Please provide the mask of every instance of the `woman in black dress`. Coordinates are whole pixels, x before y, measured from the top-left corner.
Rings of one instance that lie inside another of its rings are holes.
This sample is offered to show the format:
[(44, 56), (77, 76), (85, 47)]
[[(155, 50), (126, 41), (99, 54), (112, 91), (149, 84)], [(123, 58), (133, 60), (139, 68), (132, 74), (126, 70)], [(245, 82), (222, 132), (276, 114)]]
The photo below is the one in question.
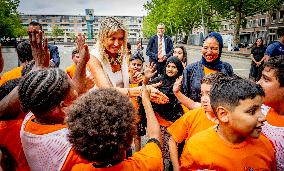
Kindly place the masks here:
[(264, 45), (263, 46), (263, 42), (262, 38), (258, 38), (255, 43), (251, 51), (251, 53), (250, 57), (252, 60), (250, 72), (249, 78), (255, 81), (257, 81), (259, 80), (261, 75), (262, 69), (264, 58), (264, 54), (266, 49)]

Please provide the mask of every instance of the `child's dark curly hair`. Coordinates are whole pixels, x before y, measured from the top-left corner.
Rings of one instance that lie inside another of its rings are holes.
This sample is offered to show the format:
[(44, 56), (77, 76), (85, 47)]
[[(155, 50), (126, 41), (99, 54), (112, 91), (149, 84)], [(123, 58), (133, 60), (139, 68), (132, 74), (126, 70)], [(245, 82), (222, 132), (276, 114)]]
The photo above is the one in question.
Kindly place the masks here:
[(25, 76), (23, 78), (19, 85), (19, 97), (22, 107), (25, 112), (30, 110), (34, 113), (36, 117), (41, 117), (41, 113), (47, 112), (51, 110), (58, 105), (63, 101), (70, 89), (70, 85), (67, 74), (63, 71), (57, 68), (52, 69), (44, 69), (30, 72)]
[(136, 133), (136, 111), (129, 99), (114, 89), (98, 89), (98, 90), (90, 92), (76, 100), (70, 108), (67, 114), (67, 124), (69, 128), (69, 140), (79, 155), (90, 162), (97, 162), (108, 165), (108, 164), (117, 162), (123, 160), (126, 149), (130, 147), (133, 137)]

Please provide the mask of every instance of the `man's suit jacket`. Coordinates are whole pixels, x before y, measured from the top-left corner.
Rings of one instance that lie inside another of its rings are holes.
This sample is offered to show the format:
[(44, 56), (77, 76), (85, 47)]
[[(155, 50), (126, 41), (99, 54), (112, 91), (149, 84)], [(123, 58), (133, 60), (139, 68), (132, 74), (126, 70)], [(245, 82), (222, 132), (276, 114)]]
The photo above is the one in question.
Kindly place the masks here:
[[(159, 36), (155, 35), (151, 37), (147, 46), (146, 55), (150, 57), (149, 58), (150, 62), (154, 62), (157, 63), (158, 61), (158, 37)], [(170, 37), (169, 37), (165, 35), (164, 34), (165, 50), (166, 54), (166, 58), (168, 58), (172, 55), (173, 51), (173, 43)]]

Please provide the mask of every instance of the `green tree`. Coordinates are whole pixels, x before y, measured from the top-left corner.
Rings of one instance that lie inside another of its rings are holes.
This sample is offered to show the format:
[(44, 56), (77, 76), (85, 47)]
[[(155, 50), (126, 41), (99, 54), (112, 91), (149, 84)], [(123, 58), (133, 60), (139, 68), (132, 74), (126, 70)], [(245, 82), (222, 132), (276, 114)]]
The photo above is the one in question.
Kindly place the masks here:
[[(143, 28), (143, 34), (148, 37), (156, 33), (156, 27), (158, 23), (163, 22), (166, 26), (166, 34), (171, 35), (177, 34), (183, 32), (181, 33), (186, 33), (187, 37), (191, 34), (193, 28), (201, 26), (202, 22), (202, 16), (204, 20), (204, 26), (211, 30), (215, 30), (219, 28), (219, 23), (214, 21), (220, 20), (217, 14), (207, 1), (208, 0), (152, 0), (147, 2), (144, 7), (148, 14), (144, 19)], [(216, 14), (213, 17), (212, 14)]]
[(19, 19), (19, 14), (17, 10), (20, 0), (0, 0), (0, 38), (14, 38), (23, 36), (27, 34), (25, 30), (21, 24), (20, 17)]
[(59, 36), (63, 36), (64, 34), (64, 33), (63, 29), (56, 25), (52, 27), (52, 33), (51, 34), (53, 38), (57, 38)]
[(246, 17), (251, 16), (258, 13), (263, 13), (272, 10), (277, 10), (277, 7), (281, 7), (280, 6), (283, 2), (283, 0), (208, 0), (208, 3), (221, 15), (225, 18), (233, 21), (234, 27), (234, 41), (233, 41), (235, 45), (240, 43), (240, 37), (239, 33), (241, 25), (242, 25), (246, 22), (245, 19)]

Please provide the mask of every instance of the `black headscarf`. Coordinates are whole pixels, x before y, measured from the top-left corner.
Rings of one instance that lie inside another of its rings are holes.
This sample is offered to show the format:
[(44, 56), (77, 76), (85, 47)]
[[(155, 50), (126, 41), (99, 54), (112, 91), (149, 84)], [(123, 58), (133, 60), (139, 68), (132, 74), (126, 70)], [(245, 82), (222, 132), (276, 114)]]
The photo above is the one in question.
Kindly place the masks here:
[(223, 45), (223, 41), (222, 37), (219, 33), (215, 32), (213, 32), (209, 33), (205, 38), (204, 41), (205, 41), (209, 38), (214, 38), (218, 41), (219, 45), (219, 53), (218, 58), (211, 62), (207, 62), (205, 58), (202, 56), (201, 62), (205, 67), (215, 70), (221, 71), (221, 70), (223, 67), (223, 63), (220, 59), (222, 52)]
[[(161, 82), (163, 84), (159, 87), (157, 89), (166, 95), (169, 99), (169, 103), (165, 104), (157, 104), (152, 102), (153, 110), (159, 114), (163, 119), (174, 122), (176, 120), (181, 116), (183, 115), (183, 110), (180, 103), (173, 93), (173, 86), (177, 78), (182, 75), (183, 70), (184, 68), (181, 61), (176, 57), (171, 57), (167, 59), (167, 60), (163, 75), (160, 76), (150, 81), (150, 84)], [(178, 71), (176, 75), (172, 77), (169, 77), (166, 73), (166, 66), (170, 63), (174, 63), (176, 66)]]

